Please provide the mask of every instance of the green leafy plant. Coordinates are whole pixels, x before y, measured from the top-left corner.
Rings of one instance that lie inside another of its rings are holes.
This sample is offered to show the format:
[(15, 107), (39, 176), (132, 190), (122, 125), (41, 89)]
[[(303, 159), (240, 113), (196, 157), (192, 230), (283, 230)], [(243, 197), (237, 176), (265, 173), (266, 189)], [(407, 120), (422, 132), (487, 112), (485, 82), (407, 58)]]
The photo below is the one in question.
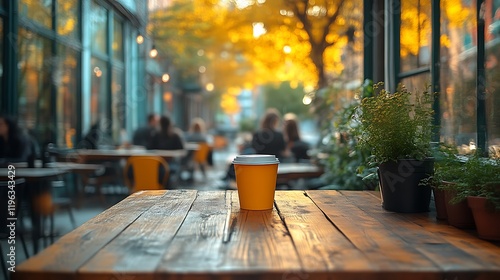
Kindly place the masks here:
[(500, 159), (493, 159), (481, 157), (481, 153), (477, 151), (472, 156), (465, 157), (461, 160), (465, 161), (458, 167), (448, 173), (454, 175), (453, 184), (442, 185), (443, 188), (456, 191), (456, 196), (450, 203), (457, 203), (464, 200), (469, 196), (473, 196), (486, 197), (492, 209), (493, 208), (500, 212)]
[[(352, 99), (354, 100), (342, 102), (343, 106), (339, 109), (333, 111), (330, 107), (328, 121), (324, 123), (322, 133), (323, 137), (320, 149), (323, 154), (327, 154), (328, 156), (319, 160), (324, 167), (325, 173), (322, 178), (329, 187), (335, 189), (354, 189), (358, 190), (369, 189), (373, 189), (375, 185), (374, 181), (362, 180), (365, 176), (371, 173), (369, 168), (364, 165), (367, 158), (370, 154), (369, 150), (361, 149), (357, 146), (357, 142), (356, 135), (359, 124), (353, 117), (360, 103), (359, 99)], [(373, 84), (370, 80), (366, 80), (358, 92), (359, 95), (364, 97), (371, 96), (373, 92)]]
[(374, 85), (375, 91), (380, 90), (378, 94), (372, 97), (367, 97), (362, 100), (355, 116), (359, 121), (360, 125), (358, 137), (360, 147), (370, 149), (372, 157), (370, 159), (372, 165), (377, 165), (384, 162), (395, 161), (401, 159), (412, 159), (423, 160), (431, 155), (431, 147), (432, 125), (433, 112), (432, 108), (433, 96), (429, 91), (428, 87), (421, 92), (413, 93), (407, 90), (404, 85), (400, 85), (395, 93), (391, 93), (382, 88), (383, 84), (379, 83)]

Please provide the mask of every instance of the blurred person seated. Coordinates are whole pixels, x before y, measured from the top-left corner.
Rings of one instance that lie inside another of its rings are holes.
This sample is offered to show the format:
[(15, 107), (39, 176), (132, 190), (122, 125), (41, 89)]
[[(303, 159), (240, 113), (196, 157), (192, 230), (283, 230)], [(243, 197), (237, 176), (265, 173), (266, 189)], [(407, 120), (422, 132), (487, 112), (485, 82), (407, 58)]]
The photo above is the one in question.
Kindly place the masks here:
[[(189, 130), (184, 136), (184, 140), (187, 142), (199, 143), (204, 143), (208, 144), (209, 138), (206, 132), (205, 123), (203, 119), (199, 118), (194, 118), (191, 122)], [(189, 150), (186, 156), (182, 160), (181, 164), (182, 168), (180, 179), (188, 181), (194, 181), (194, 171), (197, 164), (195, 157), (197, 151)], [(204, 176), (206, 176), (205, 171), (205, 166), (201, 164), (198, 164)], [(208, 157), (210, 157), (211, 149), (210, 149), (207, 155), (207, 163), (208, 161)]]
[(269, 108), (266, 112), (261, 121), (260, 128), (253, 134), (252, 141), (252, 147), (257, 154), (264, 154), (275, 155), (278, 159), (282, 160), (285, 152), (286, 146), (284, 138), (283, 133), (277, 130), (277, 128), (280, 122), (280, 114), (278, 110), (274, 108)]
[[(147, 149), (152, 150), (175, 150), (184, 149), (184, 144), (181, 136), (177, 129), (173, 126), (171, 120), (169, 116), (164, 115), (160, 117), (160, 130), (153, 136), (152, 141), (148, 144)], [(169, 178), (179, 175), (180, 163), (178, 159), (173, 159), (168, 162), (171, 176)]]
[(140, 127), (135, 131), (133, 135), (132, 142), (133, 145), (146, 147), (151, 143), (154, 136), (158, 131), (159, 117), (157, 114), (152, 113), (147, 116), (147, 123), (144, 127)]
[(310, 158), (308, 154), (310, 147), (309, 143), (301, 140), (298, 122), (296, 114), (289, 113), (284, 115), (284, 134), (286, 141), (286, 146), (285, 157), (292, 159), (290, 160), (297, 163), (300, 162), (309, 162)]
[(183, 149), (184, 145), (181, 137), (172, 124), (170, 117), (165, 115), (160, 117), (160, 130), (152, 137), (152, 141), (150, 143), (147, 147), (149, 149), (170, 150), (174, 150)]
[(0, 115), (0, 166), (6, 166), (10, 163), (19, 162), (25, 162), (30, 160), (30, 156), (34, 162), (35, 154), (35, 141), (28, 136), (17, 124), (17, 120), (13, 117), (5, 115)]

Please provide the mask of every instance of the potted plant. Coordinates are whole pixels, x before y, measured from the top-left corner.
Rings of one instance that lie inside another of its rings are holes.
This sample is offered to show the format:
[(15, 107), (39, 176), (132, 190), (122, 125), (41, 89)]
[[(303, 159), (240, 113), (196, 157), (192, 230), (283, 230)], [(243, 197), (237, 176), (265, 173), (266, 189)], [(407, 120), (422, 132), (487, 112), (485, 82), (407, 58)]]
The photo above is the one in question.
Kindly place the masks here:
[(474, 222), (472, 213), (466, 203), (465, 198), (457, 197), (457, 192), (466, 186), (457, 183), (465, 171), (466, 157), (458, 157), (458, 152), (456, 148), (446, 144), (441, 143), (437, 152), (434, 153), (435, 163), (433, 176), (429, 178), (429, 183), (433, 190), (436, 207), (436, 215), (438, 219), (446, 219), (450, 225), (460, 228), (470, 228), (474, 227)]
[(463, 164), (462, 173), (456, 183), (456, 196), (453, 202), (460, 201), (466, 201), (472, 212), (475, 224), (479, 237), (492, 240), (500, 240), (500, 207), (500, 159), (490, 159), (479, 156), (480, 153), (476, 153)]
[(371, 152), (370, 164), (378, 167), (379, 183), (382, 196), (382, 207), (389, 211), (411, 213), (429, 211), (431, 188), (427, 185), (423, 186), (419, 183), (433, 173), (433, 164), (431, 144), (433, 109), (432, 104), (434, 96), (429, 91), (428, 87), (421, 92), (412, 93), (401, 84), (394, 94), (384, 90), (380, 82), (374, 86), (375, 91), (380, 91), (376, 96), (363, 98), (355, 116), (360, 123), (359, 143), (362, 148), (369, 148)]

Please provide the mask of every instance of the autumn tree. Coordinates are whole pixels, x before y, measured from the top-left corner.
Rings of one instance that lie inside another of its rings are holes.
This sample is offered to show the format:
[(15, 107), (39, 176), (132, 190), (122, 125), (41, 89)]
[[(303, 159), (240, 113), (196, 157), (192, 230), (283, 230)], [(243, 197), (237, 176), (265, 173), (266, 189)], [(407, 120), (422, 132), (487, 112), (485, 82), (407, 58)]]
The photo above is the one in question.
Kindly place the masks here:
[[(182, 1), (178, 0), (169, 8), (152, 14), (152, 21), (155, 27), (155, 37), (162, 41), (167, 53), (177, 56), (179, 62), (196, 58), (199, 63), (202, 58), (209, 68), (208, 72), (217, 87), (251, 87), (272, 82), (290, 81), (295, 87), (301, 84), (315, 88), (325, 87), (332, 79), (342, 71), (341, 55), (343, 46), (347, 43), (347, 35), (359, 36), (358, 32), (354, 32), (354, 26), (359, 26), (362, 14), (360, 4), (355, 5), (355, 1), (335, 0), (300, 1), (285, 0), (273, 1), (218, 1), (206, 0)], [(197, 56), (196, 52), (203, 48), (203, 58)]]

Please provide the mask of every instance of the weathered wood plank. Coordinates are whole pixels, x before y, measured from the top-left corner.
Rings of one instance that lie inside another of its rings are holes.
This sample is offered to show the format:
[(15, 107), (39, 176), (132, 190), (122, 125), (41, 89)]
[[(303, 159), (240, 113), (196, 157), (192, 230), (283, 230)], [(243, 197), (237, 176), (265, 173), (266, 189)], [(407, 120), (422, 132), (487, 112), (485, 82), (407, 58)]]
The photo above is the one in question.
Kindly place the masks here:
[[(83, 266), (78, 270), (78, 274), (82, 274), (78, 279), (90, 279), (94, 280), (103, 279), (109, 279), (109, 275), (119, 275), (144, 279), (152, 279), (154, 273), (170, 243), (186, 217), (197, 195), (197, 191), (193, 190), (171, 190), (139, 217), (116, 238), (104, 247), (92, 258)], [(151, 278), (144, 278), (149, 274)], [(87, 277), (83, 277), (83, 275), (91, 275)]]
[(423, 215), (411, 214), (406, 217), (413, 222), (421, 226), (428, 231), (441, 236), (448, 242), (454, 246), (476, 257), (488, 269), (500, 270), (500, 247), (488, 241), (479, 239), (474, 231), (459, 229), (449, 225), (446, 225), (441, 221), (436, 222), (435, 217), (424, 214)]
[(230, 209), (226, 207), (226, 193), (222, 191), (204, 191), (199, 193), (183, 223), (167, 250), (157, 268), (157, 273), (166, 279), (177, 279), (178, 276), (186, 273), (193, 274), (197, 274), (201, 272), (214, 271), (219, 270), (223, 262), (223, 255), (221, 255), (224, 231), (227, 213)]
[(324, 270), (328, 270), (333, 271), (333, 274), (338, 273), (351, 272), (352, 276), (357, 272), (363, 273), (363, 272), (373, 268), (370, 260), (351, 243), (326, 217), (303, 191), (289, 191), (285, 192), (277, 192), (275, 198), (276, 206), (281, 217), (285, 223), (296, 247), (306, 274), (317, 271)]
[(165, 195), (166, 191), (149, 191), (135, 193), (87, 222), (81, 226), (64, 236), (51, 246), (19, 265), (16, 272), (12, 276), (15, 280), (26, 279), (49, 279), (54, 280), (59, 279), (64, 280), (73, 279), (77, 279), (77, 269), (85, 263), (103, 247), (117, 236), (147, 210)]
[(484, 271), (488, 270), (488, 266), (474, 256), (454, 246), (441, 236), (428, 231), (421, 226), (413, 222), (409, 219), (407, 214), (402, 214), (386, 211), (378, 204), (380, 200), (365, 192), (344, 192), (340, 192), (349, 199), (354, 204), (385, 225), (389, 229), (410, 245), (412, 245), (419, 251), (431, 260), (444, 271), (448, 271), (456, 269), (463, 269), (473, 271)]
[(275, 208), (265, 211), (253, 211), (243, 210), (239, 208), (239, 203), (238, 196), (236, 191), (229, 191), (232, 195), (232, 231), (230, 240), (223, 246), (225, 258), (223, 269), (237, 270), (246, 272), (265, 271), (280, 273), (291, 273), (300, 272), (302, 269), (296, 249), (284, 224), (280, 218)]
[(433, 279), (438, 279), (442, 278), (442, 273), (439, 268), (429, 259), (403, 240), (384, 225), (356, 206), (344, 196), (336, 191), (306, 191), (307, 194), (329, 218), (342, 233), (359, 249), (367, 256), (375, 267), (374, 271), (388, 272), (395, 277), (408, 277), (413, 273), (417, 273), (427, 272), (422, 277)]

